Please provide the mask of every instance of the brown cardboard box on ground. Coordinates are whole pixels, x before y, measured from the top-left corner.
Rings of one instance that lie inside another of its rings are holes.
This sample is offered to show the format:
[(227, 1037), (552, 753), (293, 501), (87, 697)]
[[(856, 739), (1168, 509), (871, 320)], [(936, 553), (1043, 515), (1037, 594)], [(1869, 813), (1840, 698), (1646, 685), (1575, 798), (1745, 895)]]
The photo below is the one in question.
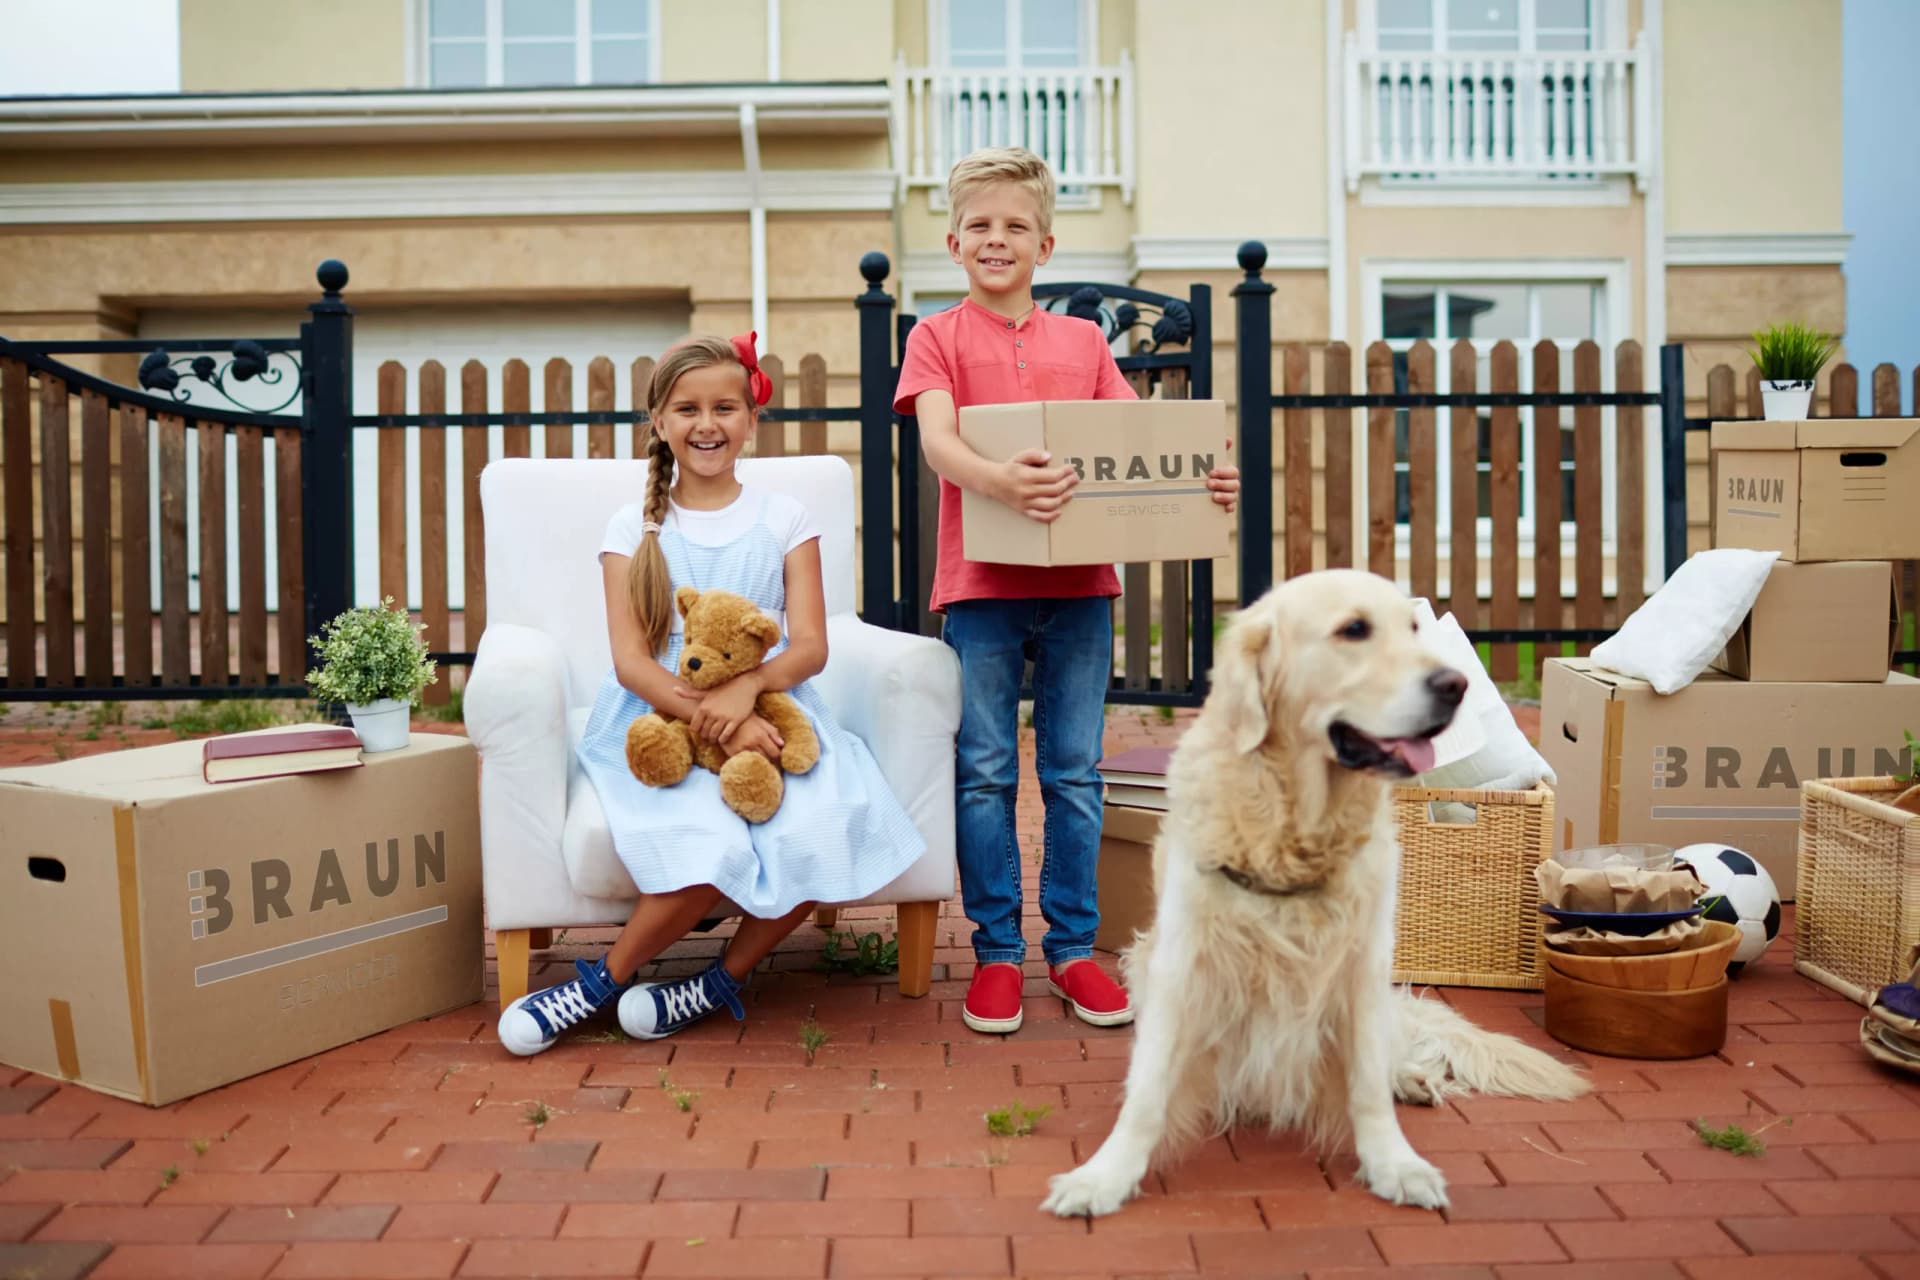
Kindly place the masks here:
[(1235, 517), (1213, 501), (1205, 483), (1208, 470), (1233, 463), (1232, 430), (1223, 400), (1103, 400), (1040, 402), (971, 406), (958, 411), (960, 438), (981, 456), (1001, 462), (1031, 447), (1049, 451), (1055, 464), (1074, 464), (1082, 478), (1057, 520), (1041, 524), (983, 495), (962, 491), (963, 552), (968, 560), (1027, 565), (1113, 564), (1213, 558), (1228, 555)]
[(1776, 561), (1750, 613), (1712, 666), (1736, 678), (1760, 682), (1883, 682), (1889, 671), (1902, 617), (1897, 578), (1889, 561), (1849, 561), (1806, 564)]
[(134, 1100), (164, 1104), (482, 997), (484, 969), (475, 753), (465, 737), (416, 733), (406, 749), (365, 755), (362, 768), (221, 784), (202, 781), (200, 741), (179, 742), (0, 772), (0, 971), (0, 1061)]
[(1777, 551), (1790, 562), (1920, 558), (1920, 520), (1914, 519), (1913, 498), (1920, 493), (1920, 417), (1779, 422), (1719, 422), (1711, 426), (1714, 546)]
[(1152, 846), (1165, 813), (1159, 810), (1110, 804), (1103, 807), (1103, 827), (1096, 870), (1097, 900), (1101, 917), (1094, 943), (1100, 949), (1117, 953), (1132, 943), (1136, 930), (1144, 931), (1151, 925), (1156, 904), (1152, 872)]
[(1613, 842), (1652, 842), (1677, 848), (1698, 842), (1722, 842), (1751, 854), (1766, 867), (1785, 900), (1795, 897), (1800, 785), (1807, 779), (1898, 773), (1908, 767), (1903, 732), (1920, 724), (1920, 680), (1893, 672), (1881, 683), (1751, 683), (1709, 670), (1680, 692), (1662, 697), (1647, 683), (1598, 668), (1589, 660), (1555, 658), (1546, 662), (1541, 717), (1541, 751), (1557, 773), (1555, 851)]

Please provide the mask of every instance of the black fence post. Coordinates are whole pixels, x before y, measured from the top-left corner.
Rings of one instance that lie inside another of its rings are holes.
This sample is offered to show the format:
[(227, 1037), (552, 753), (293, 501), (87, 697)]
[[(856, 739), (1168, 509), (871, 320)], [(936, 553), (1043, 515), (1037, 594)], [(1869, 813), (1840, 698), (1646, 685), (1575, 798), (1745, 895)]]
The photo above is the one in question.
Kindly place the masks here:
[(892, 395), (896, 380), (889, 333), (894, 299), (881, 288), (891, 269), (887, 255), (877, 251), (863, 255), (858, 267), (869, 287), (856, 299), (860, 328), (862, 581), (861, 616), (869, 624), (892, 627), (898, 624), (898, 605), (894, 595)]
[[(916, 416), (900, 415), (899, 420), (898, 505), (899, 599), (896, 622), (898, 629), (924, 634), (923, 620), (926, 584), (922, 584), (920, 575), (921, 467), (920, 440)], [(903, 353), (915, 320), (913, 316), (901, 315), (896, 318), (893, 352)]]
[[(1203, 698), (1208, 688), (1210, 671), (1213, 660), (1214, 568), (1212, 559), (1191, 561), (1189, 573), (1191, 628), (1191, 686), (1194, 694)], [(1189, 302), (1193, 327), (1189, 350), (1192, 356), (1189, 372), (1189, 394), (1192, 399), (1207, 400), (1214, 398), (1212, 358), (1213, 354), (1211, 285), (1195, 283), (1190, 286)]]
[(1239, 508), (1240, 603), (1244, 607), (1258, 599), (1271, 586), (1272, 570), (1271, 303), (1274, 288), (1259, 275), (1268, 257), (1265, 244), (1251, 239), (1240, 246), (1237, 257), (1246, 277), (1232, 290), (1236, 301), (1236, 356), (1238, 364), (1238, 430), (1242, 484)]
[[(352, 309), (342, 300), (340, 292), (348, 280), (348, 268), (336, 259), (321, 262), (315, 274), (324, 291), (321, 299), (308, 306), (312, 318), (302, 325), (304, 387), (301, 468), (306, 625), (310, 634), (318, 634), (326, 623), (353, 605), (354, 499), (352, 470)], [(301, 672), (284, 677), (290, 683), (301, 683)]]
[(1684, 351), (1681, 343), (1664, 343), (1660, 351), (1661, 440), (1665, 577), (1671, 578), (1688, 557), (1686, 415)]

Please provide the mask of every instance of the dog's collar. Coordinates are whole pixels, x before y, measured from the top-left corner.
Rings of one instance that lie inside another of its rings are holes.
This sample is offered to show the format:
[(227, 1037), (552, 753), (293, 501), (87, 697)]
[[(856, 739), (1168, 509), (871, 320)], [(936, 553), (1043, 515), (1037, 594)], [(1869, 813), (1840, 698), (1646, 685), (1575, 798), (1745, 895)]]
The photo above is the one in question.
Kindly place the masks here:
[(1316, 891), (1322, 887), (1321, 882), (1293, 887), (1279, 887), (1255, 878), (1240, 870), (1222, 865), (1216, 868), (1224, 877), (1237, 886), (1248, 891), (1270, 896), (1292, 896)]

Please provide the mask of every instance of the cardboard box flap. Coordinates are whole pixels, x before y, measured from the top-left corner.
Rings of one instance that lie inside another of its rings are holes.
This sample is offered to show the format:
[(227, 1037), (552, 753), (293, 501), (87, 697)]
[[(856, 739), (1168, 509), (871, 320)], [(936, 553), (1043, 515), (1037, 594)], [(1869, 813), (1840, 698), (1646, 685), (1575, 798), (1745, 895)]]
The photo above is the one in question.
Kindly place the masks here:
[(1786, 451), (1798, 448), (1798, 423), (1782, 421), (1733, 421), (1713, 423), (1710, 428), (1710, 448), (1715, 451), (1726, 450), (1755, 451)]
[(1875, 419), (1841, 419), (1795, 423), (1797, 447), (1803, 449), (1862, 449), (1897, 450), (1911, 443), (1920, 432), (1920, 418), (1879, 418)]

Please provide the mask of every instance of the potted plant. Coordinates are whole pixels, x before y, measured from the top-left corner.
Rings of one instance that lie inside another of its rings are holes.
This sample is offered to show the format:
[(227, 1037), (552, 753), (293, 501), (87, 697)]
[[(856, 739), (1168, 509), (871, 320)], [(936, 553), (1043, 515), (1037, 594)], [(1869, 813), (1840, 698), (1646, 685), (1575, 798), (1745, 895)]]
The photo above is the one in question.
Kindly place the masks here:
[(436, 663), (428, 657), (421, 627), (414, 625), (405, 610), (392, 608), (392, 597), (384, 598), (379, 606), (354, 607), (324, 625), (321, 635), (308, 640), (320, 657), (320, 666), (308, 673), (307, 680), (319, 700), (345, 704), (366, 753), (404, 748), (410, 740), (409, 711), (418, 704), (421, 689), (436, 679)]
[(1748, 351), (1762, 379), (1763, 412), (1767, 420), (1801, 421), (1807, 418), (1816, 376), (1838, 347), (1837, 338), (1796, 322), (1785, 322), (1773, 325), (1754, 334), (1755, 348)]

